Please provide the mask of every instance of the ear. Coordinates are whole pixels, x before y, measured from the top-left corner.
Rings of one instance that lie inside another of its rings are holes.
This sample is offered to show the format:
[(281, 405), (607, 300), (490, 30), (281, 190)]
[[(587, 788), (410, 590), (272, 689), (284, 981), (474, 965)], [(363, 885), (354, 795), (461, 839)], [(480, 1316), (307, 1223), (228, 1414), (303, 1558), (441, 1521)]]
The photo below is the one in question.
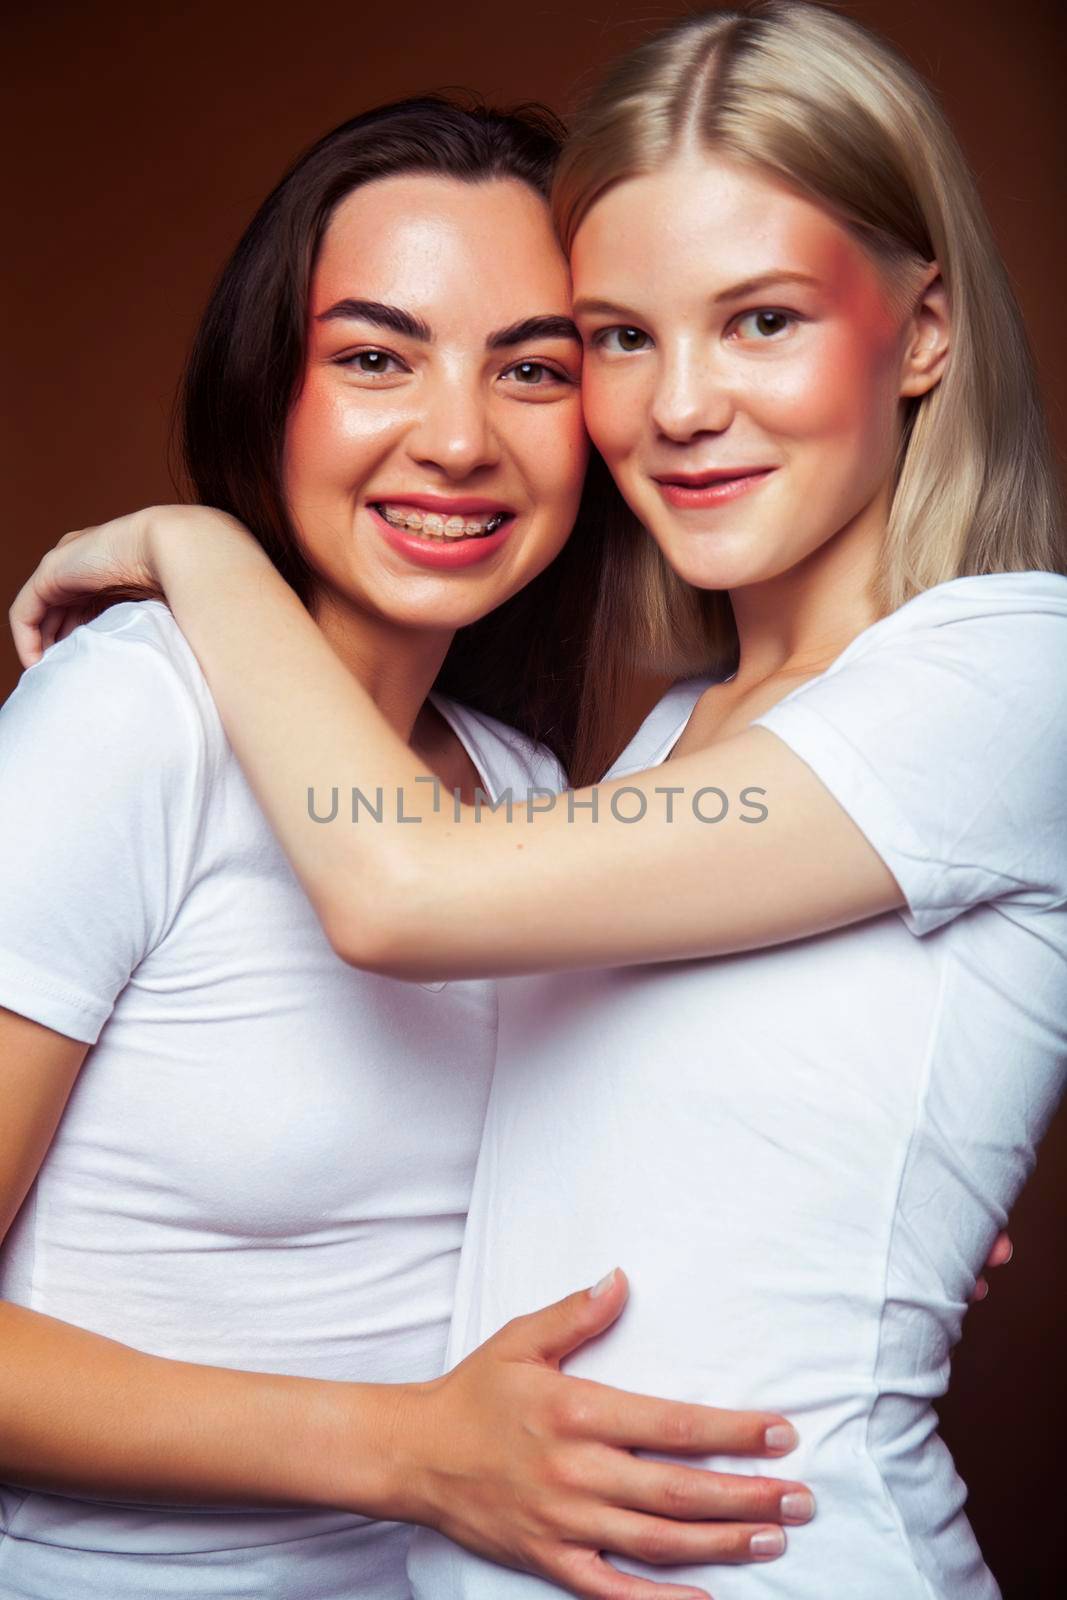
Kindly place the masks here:
[(951, 325), (947, 294), (937, 263), (929, 265), (920, 283), (906, 331), (901, 374), (900, 397), (918, 397), (932, 390), (942, 377), (948, 358), (951, 342)]

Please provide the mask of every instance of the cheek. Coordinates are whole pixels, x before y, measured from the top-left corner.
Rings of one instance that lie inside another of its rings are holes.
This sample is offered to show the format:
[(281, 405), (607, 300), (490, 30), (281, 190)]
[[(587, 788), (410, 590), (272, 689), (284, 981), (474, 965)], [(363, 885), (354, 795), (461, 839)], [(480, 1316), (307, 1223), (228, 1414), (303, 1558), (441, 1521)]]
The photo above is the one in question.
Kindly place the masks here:
[(580, 498), (589, 454), (589, 440), (576, 392), (574, 398), (557, 404), (528, 404), (508, 417), (508, 443), (510, 453), (519, 466), (533, 501), (539, 504), (552, 504), (573, 513)]
[(638, 441), (651, 406), (651, 392), (642, 372), (635, 361), (633, 371), (608, 370), (598, 364), (588, 364), (583, 375), (582, 400), (589, 437), (607, 461), (617, 461), (631, 450)]
[(892, 353), (881, 341), (859, 340), (848, 335), (829, 339), (792, 361), (766, 373), (753, 387), (753, 412), (764, 426), (786, 440), (847, 449), (850, 445), (867, 456), (881, 438), (891, 447), (895, 402), (892, 389)]
[(360, 391), (339, 392), (334, 384), (310, 375), (290, 414), (286, 435), (286, 476), (294, 491), (334, 485), (346, 487), (357, 486), (361, 473), (370, 468), (381, 445), (395, 425), (395, 419), (386, 407), (370, 405)]

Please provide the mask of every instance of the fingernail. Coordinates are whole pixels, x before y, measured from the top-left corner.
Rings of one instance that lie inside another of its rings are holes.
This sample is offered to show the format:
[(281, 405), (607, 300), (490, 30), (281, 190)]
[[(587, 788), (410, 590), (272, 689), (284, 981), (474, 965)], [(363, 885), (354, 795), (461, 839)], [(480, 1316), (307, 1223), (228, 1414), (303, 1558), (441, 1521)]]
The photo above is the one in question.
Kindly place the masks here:
[(792, 1522), (805, 1522), (811, 1519), (814, 1513), (815, 1507), (813, 1496), (807, 1491), (793, 1491), (783, 1495), (780, 1504), (781, 1514), (785, 1520)]
[(785, 1536), (780, 1528), (773, 1528), (761, 1531), (752, 1536), (749, 1547), (751, 1555), (758, 1558), (767, 1559), (779, 1556), (785, 1551)]
[(976, 1283), (973, 1298), (977, 1301), (981, 1301), (985, 1299), (989, 1292), (988, 1282), (983, 1278), (979, 1278)]
[(617, 1269), (613, 1269), (603, 1277), (588, 1291), (591, 1298), (595, 1298), (600, 1296), (607, 1292), (611, 1287), (614, 1281)]
[(1012, 1261), (1014, 1254), (1014, 1244), (1009, 1240), (1008, 1248), (1008, 1252), (1004, 1259), (1003, 1265), (1007, 1265)]
[(790, 1424), (776, 1424), (767, 1428), (765, 1435), (765, 1447), (770, 1450), (781, 1451), (786, 1451), (794, 1449), (798, 1442), (798, 1437), (795, 1429)]

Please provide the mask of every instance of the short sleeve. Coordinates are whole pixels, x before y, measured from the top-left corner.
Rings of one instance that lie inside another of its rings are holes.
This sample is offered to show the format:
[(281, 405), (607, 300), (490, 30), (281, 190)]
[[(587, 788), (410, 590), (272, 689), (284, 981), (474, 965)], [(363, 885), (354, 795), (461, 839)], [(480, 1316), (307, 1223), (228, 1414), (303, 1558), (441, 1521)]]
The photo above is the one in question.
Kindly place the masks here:
[(825, 673), (797, 689), (753, 723), (774, 732), (807, 764), (865, 835), (894, 875), (907, 902), (901, 917), (915, 934), (930, 933), (978, 904), (1005, 900), (1045, 908), (1067, 902), (1067, 579), (1049, 573), (1016, 573), (960, 578), (926, 591), (860, 635)]
[(143, 606), (125, 603), (75, 631), (26, 671), (0, 712), (0, 848), (3, 858), (0, 904), (0, 1004), (82, 1042), (94, 1044), (132, 972), (167, 932), (186, 886), (206, 749), (194, 699), (167, 653), (157, 618), (137, 616)]

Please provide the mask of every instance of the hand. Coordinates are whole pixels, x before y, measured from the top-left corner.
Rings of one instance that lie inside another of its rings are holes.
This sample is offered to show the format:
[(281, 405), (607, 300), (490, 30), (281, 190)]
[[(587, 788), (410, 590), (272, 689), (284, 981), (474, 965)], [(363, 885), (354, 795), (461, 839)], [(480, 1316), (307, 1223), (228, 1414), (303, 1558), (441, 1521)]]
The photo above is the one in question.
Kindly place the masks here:
[(971, 1299), (972, 1304), (979, 1302), (988, 1296), (989, 1286), (984, 1273), (1009, 1263), (1015, 1250), (1009, 1235), (1005, 1230), (998, 1234), (983, 1270), (983, 1274), (977, 1280)]
[(151, 507), (93, 527), (67, 533), (46, 553), (7, 613), (16, 650), (24, 669), (34, 665), (48, 648), (117, 601), (125, 599), (166, 598), (159, 560), (160, 542), (188, 539), (192, 532), (207, 529), (217, 536), (222, 527), (251, 538), (242, 524), (224, 513), (198, 506)]
[(732, 1411), (639, 1396), (559, 1373), (562, 1358), (616, 1321), (629, 1291), (624, 1274), (616, 1270), (598, 1293), (584, 1290), (542, 1310), (513, 1320), (443, 1378), (421, 1388), (414, 1418), (420, 1464), (408, 1484), (413, 1501), (402, 1513), (497, 1563), (545, 1577), (575, 1594), (602, 1600), (698, 1600), (706, 1591), (624, 1575), (602, 1559), (602, 1550), (654, 1563), (739, 1563), (771, 1559), (785, 1548), (779, 1523), (808, 1521), (814, 1505), (804, 1485), (764, 1477), (732, 1475), (638, 1458), (632, 1451), (776, 1457), (794, 1448), (796, 1433), (780, 1415)]

